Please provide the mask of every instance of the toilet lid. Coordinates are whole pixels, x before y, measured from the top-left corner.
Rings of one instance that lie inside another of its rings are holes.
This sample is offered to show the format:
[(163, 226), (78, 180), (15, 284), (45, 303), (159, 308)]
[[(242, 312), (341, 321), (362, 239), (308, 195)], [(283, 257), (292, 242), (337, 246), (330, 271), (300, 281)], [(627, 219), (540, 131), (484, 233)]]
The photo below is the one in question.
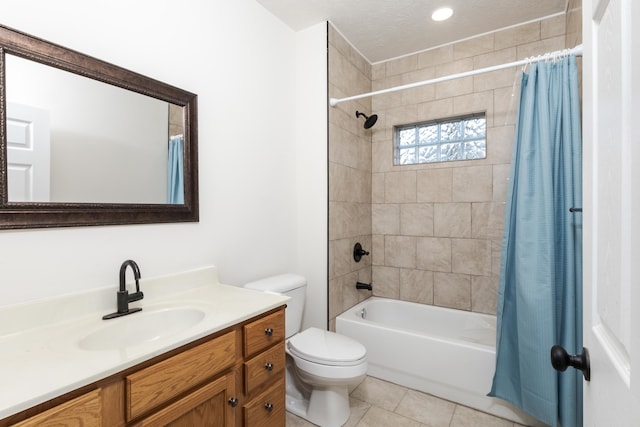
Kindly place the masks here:
[(297, 356), (309, 361), (322, 364), (339, 365), (350, 365), (358, 363), (366, 356), (366, 348), (358, 342), (348, 337), (316, 328), (309, 328), (289, 339), (287, 345), (290, 352)]

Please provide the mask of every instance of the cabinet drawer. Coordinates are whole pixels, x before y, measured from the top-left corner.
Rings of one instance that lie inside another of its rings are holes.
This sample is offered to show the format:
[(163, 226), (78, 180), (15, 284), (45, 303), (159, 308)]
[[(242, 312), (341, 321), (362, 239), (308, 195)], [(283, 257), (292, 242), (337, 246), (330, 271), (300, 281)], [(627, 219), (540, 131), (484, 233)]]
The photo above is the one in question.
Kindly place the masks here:
[(285, 382), (283, 377), (275, 383), (275, 384), (253, 399), (244, 406), (244, 422), (245, 427), (280, 426), (285, 426)]
[(101, 389), (98, 389), (64, 403), (15, 425), (15, 427), (30, 427), (67, 426), (76, 425), (90, 427), (94, 426), (98, 427), (102, 425), (101, 415), (102, 411)]
[(249, 357), (273, 344), (283, 340), (285, 336), (285, 314), (284, 309), (244, 326), (244, 353), (245, 357)]
[(127, 417), (129, 421), (167, 401), (194, 387), (235, 364), (236, 356), (236, 332), (233, 331), (132, 374), (126, 377), (127, 393)]
[(260, 386), (280, 376), (285, 367), (285, 355), (284, 342), (281, 343), (270, 349), (258, 355), (244, 363), (244, 370), (245, 392), (249, 394), (256, 390)]

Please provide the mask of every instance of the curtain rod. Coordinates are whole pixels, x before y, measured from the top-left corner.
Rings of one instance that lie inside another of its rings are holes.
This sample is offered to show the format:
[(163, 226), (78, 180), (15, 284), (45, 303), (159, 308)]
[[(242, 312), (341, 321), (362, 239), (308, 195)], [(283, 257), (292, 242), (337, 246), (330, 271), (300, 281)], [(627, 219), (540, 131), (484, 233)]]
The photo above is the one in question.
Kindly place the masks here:
[(583, 52), (583, 45), (581, 44), (573, 48), (561, 50), (527, 58), (518, 61), (465, 72), (454, 74), (433, 79), (394, 87), (371, 92), (338, 99), (339, 98), (330, 98), (329, 102), (330, 106), (334, 107), (339, 103), (368, 97), (417, 87), (426, 85), (475, 75), (499, 70), (512, 67), (529, 64), (533, 62), (574, 55), (577, 56), (582, 56)]

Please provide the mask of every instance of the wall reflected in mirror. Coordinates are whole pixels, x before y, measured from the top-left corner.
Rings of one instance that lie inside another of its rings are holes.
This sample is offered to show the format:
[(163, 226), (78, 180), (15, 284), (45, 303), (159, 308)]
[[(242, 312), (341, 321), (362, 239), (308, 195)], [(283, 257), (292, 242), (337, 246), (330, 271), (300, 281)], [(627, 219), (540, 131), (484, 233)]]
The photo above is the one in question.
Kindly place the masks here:
[(6, 54), (7, 146), (8, 202), (102, 203), (166, 204), (171, 200), (168, 189), (171, 185), (169, 177), (169, 138), (184, 134), (184, 108), (155, 98), (12, 55)]

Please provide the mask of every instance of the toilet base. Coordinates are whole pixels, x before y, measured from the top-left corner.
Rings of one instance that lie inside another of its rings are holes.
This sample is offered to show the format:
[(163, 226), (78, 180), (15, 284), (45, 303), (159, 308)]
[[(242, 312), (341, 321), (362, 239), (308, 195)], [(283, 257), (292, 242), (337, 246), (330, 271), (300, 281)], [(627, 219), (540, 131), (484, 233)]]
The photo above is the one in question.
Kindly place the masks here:
[(286, 410), (304, 419), (322, 427), (339, 427), (345, 424), (350, 415), (350, 409), (348, 393), (348, 387), (345, 383), (338, 386), (319, 386), (314, 389), (301, 381), (296, 374), (294, 363), (290, 356), (287, 354), (286, 379)]
[(308, 400), (302, 394), (296, 393), (286, 395), (286, 409), (290, 412), (298, 416), (322, 427), (341, 427), (346, 423), (350, 415), (350, 407), (347, 387), (343, 386), (337, 387), (327, 387), (317, 388), (312, 391)]

